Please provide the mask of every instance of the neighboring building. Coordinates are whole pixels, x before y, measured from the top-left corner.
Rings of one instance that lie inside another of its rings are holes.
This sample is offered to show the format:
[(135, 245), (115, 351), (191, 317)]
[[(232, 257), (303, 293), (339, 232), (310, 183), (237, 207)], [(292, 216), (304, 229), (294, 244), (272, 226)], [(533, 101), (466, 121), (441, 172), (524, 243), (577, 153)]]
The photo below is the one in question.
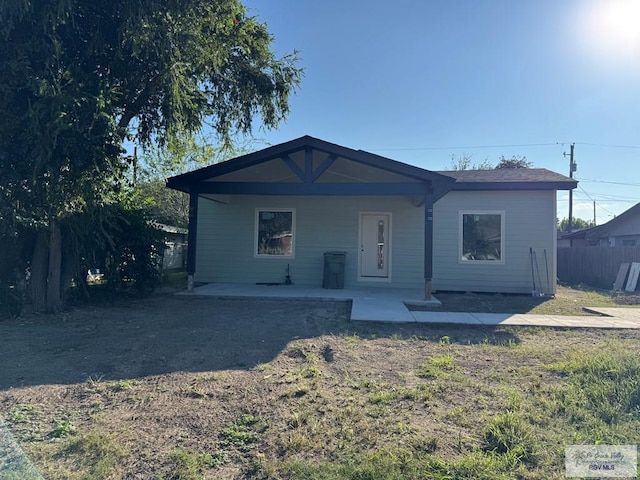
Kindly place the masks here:
[(583, 247), (590, 246), (588, 241), (586, 237), (588, 231), (593, 227), (576, 230), (570, 233), (558, 231), (558, 239), (557, 246), (558, 248), (577, 247)]
[(164, 240), (165, 246), (162, 258), (162, 270), (178, 269), (182, 269), (186, 268), (187, 249), (187, 242), (188, 230), (183, 228), (162, 224), (154, 222), (155, 227), (164, 233)]
[(587, 246), (615, 247), (634, 246), (640, 246), (640, 203), (639, 203), (614, 218), (606, 223), (598, 226), (580, 230), (562, 235), (562, 246), (582, 247)]
[(537, 252), (538, 262), (547, 259), (551, 293), (555, 293), (556, 251), (556, 191), (574, 189), (577, 183), (568, 177), (543, 169), (508, 169), (473, 171), (433, 172), (360, 150), (355, 150), (306, 136), (295, 140), (168, 179), (167, 186), (190, 194), (189, 254), (186, 268), (192, 281), (226, 283), (281, 283), (289, 271), (294, 284), (320, 286), (323, 280), (323, 253), (337, 251), (346, 252), (343, 284), (347, 287), (366, 286), (408, 288), (424, 288), (427, 297), (435, 290), (525, 293), (532, 292), (532, 252)]

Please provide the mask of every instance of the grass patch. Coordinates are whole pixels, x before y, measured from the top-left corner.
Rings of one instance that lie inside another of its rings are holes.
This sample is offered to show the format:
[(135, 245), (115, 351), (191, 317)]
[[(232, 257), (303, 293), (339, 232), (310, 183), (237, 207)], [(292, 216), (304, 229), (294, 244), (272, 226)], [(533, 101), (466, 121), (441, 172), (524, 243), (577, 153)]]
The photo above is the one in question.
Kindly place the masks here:
[(251, 477), (260, 480), (266, 480), (273, 477), (273, 472), (279, 472), (278, 478), (290, 480), (394, 480), (417, 479), (443, 480), (460, 479), (493, 480), (504, 480), (514, 478), (513, 466), (501, 456), (477, 451), (471, 452), (462, 459), (448, 460), (409, 448), (388, 448), (372, 452), (360, 453), (350, 457), (334, 461), (297, 460), (273, 463), (264, 460), (256, 462), (250, 472)]
[(266, 422), (260, 417), (249, 414), (244, 414), (239, 417), (228, 427), (222, 430), (220, 434), (220, 445), (223, 447), (234, 447), (242, 451), (248, 450), (258, 441), (259, 435), (265, 431), (267, 427)]
[(106, 433), (99, 431), (93, 431), (77, 437), (70, 441), (65, 451), (65, 455), (72, 457), (77, 462), (84, 467), (85, 473), (84, 478), (106, 479), (110, 477), (120, 462), (127, 454), (126, 449), (119, 444), (114, 437)]
[(552, 397), (556, 404), (556, 413), (573, 422), (580, 422), (584, 427), (581, 438), (595, 443), (609, 442), (614, 444), (629, 438), (628, 434), (640, 430), (640, 358), (638, 350), (631, 352), (617, 344), (609, 342), (591, 349), (573, 352), (565, 356), (564, 360), (548, 365), (549, 369), (565, 376), (567, 381), (563, 387), (554, 391)]
[(112, 387), (115, 391), (127, 391), (132, 389), (137, 386), (141, 385), (142, 382), (138, 380), (126, 379), (115, 381)]
[(454, 359), (453, 355), (449, 354), (445, 354), (443, 355), (430, 357), (427, 363), (419, 366), (416, 375), (421, 378), (431, 379), (449, 376), (449, 373), (455, 370)]
[(14, 424), (24, 423), (28, 423), (39, 417), (39, 414), (35, 406), (28, 404), (13, 407), (10, 411), (7, 417), (7, 421)]
[(585, 315), (584, 307), (618, 307), (622, 305), (637, 304), (638, 296), (617, 292), (589, 289), (571, 288), (559, 285), (555, 298), (534, 297), (530, 295), (470, 293), (451, 293), (441, 292), (434, 295), (443, 303), (440, 307), (424, 306), (413, 306), (412, 309), (457, 312), (488, 313), (524, 313), (551, 315)]
[(204, 474), (206, 469), (216, 468), (226, 462), (226, 456), (223, 451), (218, 451), (213, 454), (202, 452), (193, 452), (183, 449), (176, 449), (170, 453), (169, 457), (171, 464), (169, 473), (161, 478), (168, 480), (202, 480), (205, 478)]
[(76, 427), (70, 419), (62, 418), (64, 419), (54, 419), (54, 426), (53, 430), (48, 435), (55, 438), (60, 438), (75, 434), (76, 432)]
[(521, 462), (534, 463), (537, 448), (537, 443), (532, 431), (531, 425), (524, 421), (520, 413), (511, 411), (492, 417), (485, 426), (482, 436), (482, 449), (485, 451), (505, 455), (516, 465)]

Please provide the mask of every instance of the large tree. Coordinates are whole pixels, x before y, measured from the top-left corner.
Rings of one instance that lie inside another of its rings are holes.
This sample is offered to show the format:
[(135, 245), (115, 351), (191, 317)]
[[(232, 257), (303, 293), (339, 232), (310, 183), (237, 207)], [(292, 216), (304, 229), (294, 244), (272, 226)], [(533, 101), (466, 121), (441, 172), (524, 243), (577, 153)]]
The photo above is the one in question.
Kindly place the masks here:
[(471, 157), (465, 154), (456, 159), (452, 154), (451, 159), (451, 170), (455, 171), (474, 170), (510, 169), (523, 168), (533, 168), (533, 163), (527, 160), (525, 156), (519, 156), (515, 155), (510, 158), (508, 158), (501, 156), (497, 164), (494, 166), (487, 158), (478, 164), (472, 163)]
[(533, 163), (527, 160), (525, 156), (519, 156), (515, 155), (510, 158), (501, 157), (498, 163), (495, 167), (495, 169), (510, 169), (529, 168), (533, 168)]
[(30, 249), (31, 296), (36, 310), (58, 310), (62, 305), (62, 294), (77, 260), (65, 219), (111, 201), (122, 180), (126, 163), (122, 147), (126, 138), (147, 147), (154, 142), (162, 143), (181, 132), (197, 132), (205, 121), (215, 130), (223, 143), (229, 143), (235, 132), (250, 133), (256, 120), (268, 128), (274, 127), (288, 114), (288, 100), (302, 78), (295, 53), (277, 59), (271, 49), (272, 38), (265, 24), (248, 15), (243, 5), (237, 0), (0, 0), (0, 165), (1, 235), (22, 236), (22, 246)]

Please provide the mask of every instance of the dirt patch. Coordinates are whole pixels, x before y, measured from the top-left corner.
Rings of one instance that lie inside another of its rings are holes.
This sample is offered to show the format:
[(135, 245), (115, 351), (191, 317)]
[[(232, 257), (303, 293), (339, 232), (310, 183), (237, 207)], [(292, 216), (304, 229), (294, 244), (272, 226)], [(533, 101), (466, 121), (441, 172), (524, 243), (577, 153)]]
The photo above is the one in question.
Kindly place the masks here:
[[(637, 342), (640, 333), (477, 327), (384, 324), (349, 321), (350, 302), (199, 298), (164, 295), (108, 307), (76, 309), (58, 316), (34, 316), (0, 322), (0, 411), (11, 431), (45, 478), (79, 478), (75, 472), (92, 472), (99, 460), (86, 453), (88, 445), (99, 441), (102, 458), (113, 458), (107, 478), (182, 478), (176, 473), (187, 452), (210, 455), (190, 458), (204, 462), (204, 478), (251, 478), (252, 463), (293, 454), (303, 457), (332, 458), (345, 448), (373, 449), (415, 437), (441, 439), (439, 450), (443, 455), (455, 454), (457, 444), (473, 437), (481, 417), (503, 409), (504, 398), (495, 384), (508, 386), (522, 371), (532, 372), (536, 382), (557, 382), (542, 366), (571, 348), (591, 347), (606, 338)], [(446, 360), (451, 356), (454, 367), (423, 373), (431, 358)], [(445, 386), (454, 379), (454, 388)]]

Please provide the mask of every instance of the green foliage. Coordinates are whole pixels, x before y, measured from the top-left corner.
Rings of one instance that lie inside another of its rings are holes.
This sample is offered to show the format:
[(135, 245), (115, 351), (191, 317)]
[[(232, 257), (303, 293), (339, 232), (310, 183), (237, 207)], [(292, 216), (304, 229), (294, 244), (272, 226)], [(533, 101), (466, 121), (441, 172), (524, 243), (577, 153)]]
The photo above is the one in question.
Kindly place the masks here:
[(100, 213), (102, 224), (99, 228), (103, 235), (94, 235), (84, 241), (81, 246), (84, 260), (92, 259), (93, 264), (85, 264), (81, 270), (85, 272), (89, 268), (100, 268), (104, 273), (107, 283), (107, 288), (115, 291), (132, 289), (141, 294), (149, 293), (159, 284), (161, 276), (159, 266), (160, 255), (164, 246), (163, 233), (154, 226), (150, 214), (147, 210), (122, 203), (105, 206)]
[(54, 427), (50, 434), (51, 437), (59, 438), (74, 434), (76, 433), (76, 428), (72, 421), (68, 419), (56, 419), (54, 422)]
[(428, 451), (419, 451), (409, 448), (398, 447), (381, 449), (374, 452), (360, 452), (351, 457), (336, 461), (294, 460), (275, 465), (271, 465), (264, 461), (256, 464), (249, 473), (254, 478), (261, 480), (275, 477), (272, 472), (277, 471), (281, 474), (276, 477), (291, 480), (394, 480), (417, 479), (450, 480), (454, 479), (503, 480), (514, 478), (512, 465), (501, 456), (475, 451), (471, 452), (462, 459), (445, 459), (430, 455)]
[(4, 281), (0, 281), (0, 320), (7, 318), (13, 318), (19, 316), (22, 310), (23, 304), (23, 297), (22, 293), (16, 290), (15, 286)]
[(128, 287), (130, 281), (134, 281), (133, 286), (138, 293), (148, 293), (156, 287), (160, 280), (159, 259), (163, 246), (163, 234), (153, 226), (148, 211), (133, 209), (121, 211), (111, 237), (112, 243), (111, 248), (107, 250), (107, 262), (105, 268), (105, 275), (111, 288), (118, 289), (123, 289)]
[(453, 355), (449, 354), (443, 354), (445, 355), (431, 357), (426, 364), (419, 365), (416, 375), (421, 378), (431, 378), (446, 377), (448, 373), (456, 369)]
[(464, 154), (456, 159), (454, 155), (451, 155), (450, 159), (451, 161), (451, 171), (477, 170), (489, 170), (493, 169), (493, 165), (486, 159), (480, 163), (476, 164), (472, 162), (472, 157), (468, 155)]
[(77, 461), (87, 469), (87, 473), (84, 478), (94, 479), (110, 478), (121, 459), (127, 455), (127, 451), (121, 446), (113, 436), (98, 430), (81, 435), (71, 441), (65, 451), (65, 455), (77, 457)]
[[(595, 223), (591, 220), (585, 220), (581, 218), (573, 218), (572, 223), (572, 228), (574, 231), (576, 230), (594, 227)], [(562, 220), (558, 220), (557, 225), (558, 230), (564, 232), (568, 232), (569, 226), (569, 218), (563, 218)]]
[(133, 163), (133, 173), (128, 176), (133, 186), (132, 191), (139, 205), (144, 205), (156, 222), (187, 229), (188, 223), (189, 196), (183, 192), (167, 188), (164, 182), (168, 177), (223, 161), (248, 152), (253, 142), (247, 140), (244, 144), (223, 146), (218, 149), (213, 146), (214, 140), (200, 135), (187, 132), (182, 132), (171, 135), (163, 145), (147, 145), (139, 159), (130, 158)]
[(515, 155), (508, 159), (503, 156), (501, 156), (499, 161), (495, 167), (495, 169), (507, 169), (528, 168), (533, 168), (533, 163), (527, 160), (525, 156), (519, 156)]
[(40, 414), (33, 405), (26, 404), (28, 405), (19, 405), (11, 409), (7, 417), (7, 421), (13, 424), (22, 423), (26, 423), (31, 422)]
[(262, 418), (249, 414), (244, 414), (237, 418), (235, 422), (228, 427), (222, 430), (220, 434), (220, 445), (227, 447), (234, 447), (242, 451), (247, 450), (258, 440), (259, 434), (266, 430), (266, 423)]
[(640, 422), (640, 358), (629, 355), (614, 345), (604, 344), (597, 352), (589, 351), (574, 353), (563, 361), (550, 365), (550, 369), (568, 375), (569, 385), (561, 397), (571, 396), (574, 400), (567, 405), (569, 415), (575, 418), (581, 418), (595, 430), (602, 428), (597, 424), (601, 422), (610, 427), (630, 421)]
[(507, 455), (514, 459), (515, 463), (524, 462), (531, 463), (535, 461), (536, 447), (536, 440), (532, 433), (532, 428), (522, 418), (522, 414), (518, 412), (509, 411), (505, 413), (494, 417), (487, 423), (484, 429), (482, 437), (482, 447), (486, 451)]
[(170, 453), (170, 459), (172, 463), (172, 467), (168, 478), (172, 480), (199, 480), (204, 479), (204, 472), (206, 468), (215, 468), (224, 463), (226, 459), (224, 452), (217, 451), (214, 455), (208, 453), (198, 452), (193, 452), (183, 449), (177, 449)]
[(207, 137), (201, 133), (177, 132), (168, 137), (164, 144), (146, 145), (139, 159), (130, 159), (136, 162), (135, 175), (132, 179), (137, 187), (137, 180), (149, 181), (158, 180), (163, 180), (168, 177), (224, 161), (236, 157), (254, 150), (255, 140), (245, 138), (236, 140), (235, 145), (223, 144), (218, 147), (214, 146), (218, 143), (215, 138)]
[(154, 221), (162, 224), (184, 228), (188, 228), (189, 197), (186, 193), (167, 188), (163, 180), (150, 180), (140, 182), (136, 185), (133, 195), (139, 200), (139, 204), (144, 206)]
[[(147, 0), (143, 2), (78, 0), (74, 1), (0, 0), (0, 112), (0, 235), (19, 235), (18, 248), (30, 246), (32, 300), (36, 309), (57, 310), (69, 279), (68, 270), (78, 267), (78, 248), (68, 241), (58, 241), (58, 225), (64, 229), (72, 216), (91, 213), (118, 200), (114, 197), (126, 183), (125, 172), (129, 166), (122, 145), (125, 138), (147, 146), (155, 142), (169, 145), (185, 131), (188, 136), (198, 131), (206, 120), (225, 146), (237, 132), (250, 134), (254, 120), (271, 129), (287, 115), (289, 98), (299, 83), (302, 73), (295, 53), (277, 59), (271, 50), (272, 38), (265, 25), (249, 15), (239, 0), (186, 0), (178, 2)], [(25, 236), (37, 235), (40, 243), (30, 243)], [(7, 271), (23, 268), (20, 262), (14, 262)]]
[(533, 163), (527, 160), (525, 156), (521, 156), (515, 155), (510, 158), (506, 158), (502, 155), (495, 167), (487, 158), (478, 164), (472, 163), (472, 157), (465, 154), (456, 159), (452, 154), (451, 159), (451, 171), (479, 170), (505, 169), (512, 168), (533, 168)]

